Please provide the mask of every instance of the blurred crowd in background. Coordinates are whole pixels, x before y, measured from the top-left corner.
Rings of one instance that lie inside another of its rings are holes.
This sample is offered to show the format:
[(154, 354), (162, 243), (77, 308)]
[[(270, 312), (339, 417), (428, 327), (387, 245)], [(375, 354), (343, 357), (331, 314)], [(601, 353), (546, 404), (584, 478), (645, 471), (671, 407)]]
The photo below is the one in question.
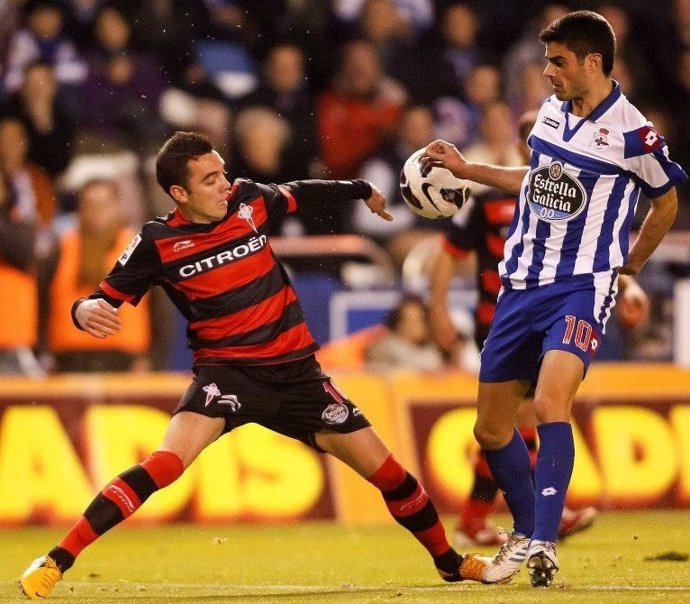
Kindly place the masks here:
[[(470, 160), (519, 166), (518, 117), (527, 109), (536, 109), (550, 93), (538, 31), (567, 11), (584, 8), (596, 10), (609, 19), (618, 39), (618, 52), (613, 77), (665, 137), (674, 160), (690, 168), (690, 0), (599, 2), (384, 0), (8, 0), (0, 1), (0, 352), (0, 372), (40, 376), (52, 371), (165, 369), (171, 315), (155, 295), (140, 309), (123, 308), (123, 319), (134, 324), (116, 337), (102, 342), (74, 330), (68, 317), (71, 302), (94, 290), (143, 221), (171, 210), (171, 201), (156, 185), (152, 164), (158, 147), (175, 129), (205, 132), (225, 159), (229, 178), (244, 176), (263, 183), (310, 178), (367, 178), (386, 193), (395, 221), (379, 221), (363, 204), (306, 208), (283, 223), (276, 236), (361, 233), (383, 248), (398, 270), (418, 243), (444, 229), (444, 222), (419, 219), (404, 206), (398, 192), (399, 171), (408, 155), (437, 137), (454, 142)], [(688, 269), (682, 265), (666, 267), (651, 285), (660, 291), (656, 311), (668, 314), (668, 282)], [(678, 230), (690, 229), (687, 188), (681, 191)], [(664, 360), (669, 348), (648, 346), (646, 357)]]

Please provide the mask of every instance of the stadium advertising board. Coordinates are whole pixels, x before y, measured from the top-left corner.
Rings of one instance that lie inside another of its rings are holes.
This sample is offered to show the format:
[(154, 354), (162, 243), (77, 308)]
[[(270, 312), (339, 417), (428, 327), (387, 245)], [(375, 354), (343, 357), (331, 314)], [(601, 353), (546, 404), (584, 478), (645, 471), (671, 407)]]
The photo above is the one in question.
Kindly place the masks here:
[[(171, 375), (111, 377), (76, 376), (51, 379), (41, 382), (7, 378), (0, 389), (0, 524), (8, 526), (39, 522), (68, 523), (78, 517), (98, 489), (118, 473), (138, 462), (158, 446), (171, 413), (188, 382), (187, 375)], [(690, 372), (663, 366), (593, 366), (573, 411), (577, 456), (569, 497), (574, 503), (591, 503), (604, 508), (630, 508), (654, 506), (690, 507)], [(284, 521), (299, 518), (338, 518), (352, 522), (387, 520), (388, 516), (377, 491), (339, 462), (325, 458), (306, 446), (256, 426), (246, 426), (211, 445), (175, 484), (152, 497), (131, 521), (194, 520), (208, 522), (241, 521)], [(361, 373), (335, 374), (337, 384), (359, 404), (403, 463), (420, 476), (442, 512), (454, 512), (468, 494), (471, 481), (471, 457), (477, 452), (473, 436), (475, 378), (461, 374), (397, 374), (385, 377)]]

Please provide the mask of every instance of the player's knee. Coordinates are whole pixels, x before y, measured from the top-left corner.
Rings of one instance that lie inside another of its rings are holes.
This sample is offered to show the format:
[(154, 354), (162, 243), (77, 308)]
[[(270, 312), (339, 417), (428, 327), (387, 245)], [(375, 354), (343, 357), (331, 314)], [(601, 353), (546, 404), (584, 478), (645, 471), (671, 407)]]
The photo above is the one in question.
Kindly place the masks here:
[(481, 448), (491, 450), (501, 448), (510, 442), (513, 431), (512, 427), (505, 428), (501, 426), (485, 422), (477, 421), (474, 427), (474, 435)]
[(537, 421), (538, 424), (569, 421), (570, 417), (571, 405), (566, 401), (561, 401), (555, 398), (546, 396), (541, 396), (536, 398), (534, 404)]

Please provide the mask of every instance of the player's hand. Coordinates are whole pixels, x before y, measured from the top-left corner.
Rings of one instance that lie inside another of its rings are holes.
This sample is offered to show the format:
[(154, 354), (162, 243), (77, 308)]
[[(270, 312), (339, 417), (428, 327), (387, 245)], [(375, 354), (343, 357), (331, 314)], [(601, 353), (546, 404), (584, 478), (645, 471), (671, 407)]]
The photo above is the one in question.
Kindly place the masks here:
[(75, 312), (76, 318), (79, 324), (86, 332), (95, 337), (102, 339), (114, 334), (121, 329), (121, 320), (117, 313), (116, 309), (102, 299), (87, 299), (79, 304)]
[(445, 356), (452, 359), (458, 354), (459, 342), (456, 329), (448, 310), (439, 308), (437, 309), (430, 309), (429, 314), (429, 322), (431, 334), (434, 341)]
[(386, 199), (382, 192), (377, 186), (372, 183), (369, 183), (372, 189), (372, 195), (364, 201), (371, 211), (387, 221), (392, 221), (394, 217), (386, 209)]
[(464, 157), (453, 144), (447, 142), (442, 140), (435, 140), (427, 146), (424, 153), (420, 159), (422, 165), (427, 171), (435, 166), (439, 167), (443, 167), (449, 170), (458, 178), (466, 178), (465, 170), (468, 163)]
[(629, 329), (644, 323), (648, 320), (650, 312), (650, 301), (647, 295), (634, 279), (626, 276), (620, 276), (619, 281), (620, 289), (617, 302), (619, 323), (624, 327)]

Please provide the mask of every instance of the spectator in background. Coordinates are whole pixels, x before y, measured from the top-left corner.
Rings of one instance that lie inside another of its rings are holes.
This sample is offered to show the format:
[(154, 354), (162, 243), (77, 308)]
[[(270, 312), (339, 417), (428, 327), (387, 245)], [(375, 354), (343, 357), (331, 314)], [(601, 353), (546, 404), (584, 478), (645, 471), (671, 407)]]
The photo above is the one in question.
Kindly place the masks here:
[[(395, 132), (405, 103), (406, 94), (403, 88), (383, 72), (374, 48), (369, 42), (359, 40), (345, 44), (342, 50), (342, 60), (329, 88), (318, 97), (316, 108), (317, 130), (322, 156), (325, 162), (329, 178), (348, 178), (357, 174), (366, 160), (383, 149)], [(343, 233), (348, 208), (344, 205), (318, 217), (322, 220), (317, 232), (332, 233)]]
[(352, 231), (369, 236), (388, 251), (395, 263), (400, 266), (410, 249), (422, 238), (428, 237), (433, 230), (442, 228), (438, 222), (422, 218), (411, 212), (401, 197), (399, 184), (401, 170), (406, 160), (413, 152), (425, 147), (428, 142), (435, 139), (435, 127), (431, 110), (422, 106), (411, 106), (406, 109), (402, 116), (395, 140), (383, 151), (366, 161), (360, 173), (360, 177), (376, 184), (389, 201), (388, 209), (395, 219), (389, 222), (380, 220), (365, 208), (356, 206), (352, 209), (351, 220)]
[[(523, 67), (530, 64), (537, 64), (544, 68), (544, 49), (538, 39), (539, 32), (555, 20), (568, 13), (568, 8), (564, 3), (552, 2), (543, 5), (535, 14), (529, 15), (522, 34), (518, 40), (511, 46), (502, 58), (502, 72), (504, 83), (504, 91), (507, 99), (520, 98), (521, 79)], [(548, 97), (548, 93), (542, 99)]]
[(366, 159), (381, 149), (382, 144), (395, 132), (406, 98), (406, 92), (398, 83), (388, 77), (383, 70), (373, 45), (363, 39), (344, 44), (342, 49), (341, 60), (332, 80), (330, 88), (320, 95), (317, 105), (318, 134), (324, 159), (331, 178), (345, 178), (357, 173)]
[(17, 210), (16, 199), (8, 174), (0, 167), (0, 317), (3, 323), (0, 332), (0, 374), (18, 374), (41, 378), (43, 374), (32, 349), (37, 345), (38, 327), (38, 291), (33, 252), (35, 231), (31, 222), (22, 217)]
[(424, 52), (420, 52), (416, 32), (409, 20), (405, 19), (399, 3), (394, 0), (366, 0), (363, 5), (358, 25), (358, 30), (362, 38), (372, 44), (376, 50), (380, 62), (384, 71), (401, 84), (409, 94), (413, 102), (424, 103), (431, 101), (436, 93), (433, 79), (428, 77), (427, 68), (428, 62)]
[(444, 365), (443, 359), (439, 350), (430, 338), (428, 309), (421, 298), (411, 295), (405, 295), (396, 307), (387, 315), (385, 323), (387, 330), (383, 335), (368, 346), (365, 353), (367, 368), (374, 370), (412, 369), (429, 371), (441, 369)]
[(154, 55), (135, 51), (131, 44), (132, 29), (122, 12), (113, 5), (104, 5), (95, 20), (96, 47), (88, 54), (89, 73), (81, 88), (85, 106), (89, 108), (82, 116), (83, 129), (80, 133), (80, 152), (96, 152), (129, 149), (146, 155), (159, 145), (168, 127), (158, 115), (159, 100), (165, 86), (161, 73), (161, 67)]
[(471, 68), (467, 79), (464, 83), (460, 92), (462, 99), (455, 96), (449, 96), (438, 98), (434, 103), (434, 107), (437, 117), (438, 130), (440, 135), (449, 136), (453, 143), (464, 148), (478, 140), (480, 134), (479, 130), (483, 112), (486, 106), (501, 99), (501, 73), (494, 65), (480, 63)]
[(287, 121), (291, 129), (292, 135), (288, 141), (285, 153), (286, 168), (289, 173), (287, 180), (300, 179), (309, 177), (316, 178), (323, 174), (323, 164), (318, 158), (319, 153), (316, 138), (316, 124), (314, 116), (314, 99), (305, 70), (305, 55), (298, 45), (288, 42), (280, 42), (270, 48), (263, 62), (262, 76), (257, 89), (239, 99), (237, 106), (240, 110), (249, 106), (260, 106), (270, 108)]
[(70, 97), (76, 105), (75, 91), (85, 78), (86, 72), (85, 64), (74, 42), (65, 32), (65, 15), (63, 5), (57, 0), (31, 0), (25, 5), (21, 28), (10, 39), (7, 60), (7, 72), (5, 78), (5, 85), (8, 92), (16, 92), (21, 86), (26, 65), (42, 59), (54, 66), (56, 79), (66, 92), (70, 92)]
[[(490, 163), (508, 167), (523, 166), (524, 162), (520, 150), (520, 143), (510, 108), (504, 101), (492, 101), (483, 106), (481, 120), (479, 124), (479, 137), (477, 141), (466, 149), (464, 155), (471, 161), (481, 163)], [(473, 182), (472, 189), (474, 194), (478, 195), (487, 191), (489, 187)]]
[(0, 120), (0, 166), (6, 173), (17, 197), (13, 212), (21, 220), (33, 225), (37, 233), (36, 246), (34, 250), (36, 258), (39, 262), (47, 262), (54, 250), (54, 237), (53, 226), (57, 211), (56, 200), (53, 182), (47, 173), (29, 159), (29, 139), (22, 121), (15, 117), (7, 117)]
[(236, 177), (242, 176), (255, 181), (276, 183), (292, 180), (286, 168), (285, 154), (291, 135), (291, 129), (289, 123), (274, 111), (265, 107), (256, 106), (246, 108), (239, 112), (235, 122), (234, 135), (237, 158), (234, 164), (230, 167)]
[(538, 110), (544, 101), (551, 93), (551, 89), (546, 78), (544, 78), (543, 73), (544, 68), (543, 59), (542, 61), (531, 63), (525, 63), (520, 70), (516, 94), (514, 97), (506, 96), (506, 100), (511, 108), (513, 116), (519, 116), (528, 111)]
[(144, 371), (149, 369), (148, 351), (150, 346), (150, 319), (147, 299), (142, 300), (138, 311), (130, 306), (121, 308), (119, 313), (124, 329), (107, 339), (94, 338), (84, 331), (75, 330), (70, 320), (72, 305), (75, 299), (88, 296), (101, 282), (103, 274), (112, 267), (135, 233), (123, 224), (117, 187), (114, 182), (106, 180), (93, 180), (82, 186), (78, 196), (78, 226), (62, 234), (59, 244), (59, 258), (50, 289), (50, 309), (48, 325), (48, 346), (54, 357), (56, 371), (67, 372)]
[(28, 156), (30, 161), (37, 165), (51, 177), (56, 179), (64, 170), (72, 159), (75, 127), (71, 116), (65, 104), (59, 95), (53, 67), (43, 59), (27, 65), (20, 90), (12, 95), (2, 109), (3, 114), (10, 115), (21, 120), (26, 130), (29, 142)]
[(439, 56), (451, 67), (455, 77), (454, 82), (461, 88), (468, 78), (472, 69), (484, 58), (477, 44), (477, 34), (479, 26), (477, 15), (469, 3), (457, 2), (449, 5), (442, 13), (439, 25), (443, 45)]

